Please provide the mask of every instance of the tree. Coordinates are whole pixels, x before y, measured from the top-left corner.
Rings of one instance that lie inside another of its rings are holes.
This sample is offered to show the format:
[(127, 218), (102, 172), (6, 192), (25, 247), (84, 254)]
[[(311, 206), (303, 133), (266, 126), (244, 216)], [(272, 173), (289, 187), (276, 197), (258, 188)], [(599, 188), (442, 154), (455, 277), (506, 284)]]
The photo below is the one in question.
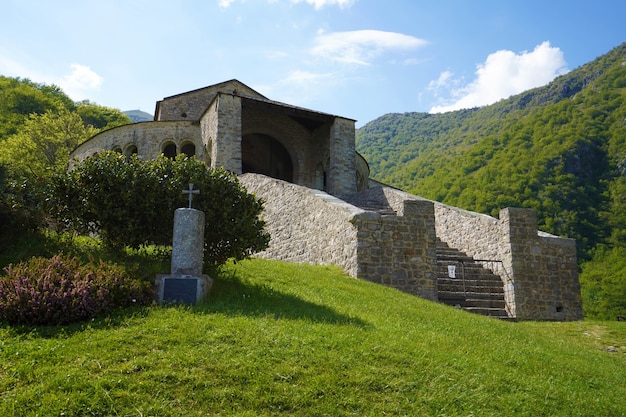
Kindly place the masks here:
[(132, 120), (120, 110), (91, 103), (87, 100), (78, 103), (76, 111), (82, 119), (86, 127), (92, 127), (101, 130), (132, 123)]
[(83, 161), (74, 170), (54, 176), (48, 201), (51, 213), (59, 223), (80, 233), (97, 233), (108, 247), (120, 249), (125, 246), (137, 248), (147, 244), (171, 246), (173, 229), (173, 215), (176, 208), (187, 206), (182, 191), (192, 182), (201, 194), (194, 199), (194, 208), (204, 211), (206, 220), (205, 241), (205, 263), (213, 267), (220, 266), (230, 258), (241, 259), (266, 248), (269, 242), (269, 235), (263, 230), (264, 222), (260, 217), (264, 204), (243, 188), (236, 176), (222, 169), (210, 170), (201, 161), (181, 155), (174, 160), (162, 156), (154, 160), (142, 161), (135, 156), (128, 158), (114, 152), (106, 151)]
[(57, 112), (50, 110), (41, 115), (31, 114), (19, 132), (0, 143), (0, 163), (4, 164), (11, 170), (14, 177), (26, 176), (31, 177), (46, 177), (65, 170), (68, 163), (70, 153), (76, 146), (95, 134), (97, 130), (91, 127), (85, 127), (83, 121), (79, 115), (62, 108)]
[(22, 124), (33, 114), (42, 114), (49, 110), (56, 112), (62, 109), (69, 110), (74, 110), (75, 106), (71, 99), (58, 87), (34, 83), (27, 79), (15, 78), (0, 76), (0, 141), (16, 133)]

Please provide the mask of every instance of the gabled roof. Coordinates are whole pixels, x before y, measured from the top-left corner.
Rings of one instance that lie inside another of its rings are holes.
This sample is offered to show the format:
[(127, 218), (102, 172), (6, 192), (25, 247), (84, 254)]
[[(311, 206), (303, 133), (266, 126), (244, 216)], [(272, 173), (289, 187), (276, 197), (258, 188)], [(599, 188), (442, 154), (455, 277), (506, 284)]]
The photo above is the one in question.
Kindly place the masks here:
[(230, 94), (243, 97), (267, 100), (267, 98), (253, 89), (236, 79), (233, 79), (228, 81), (166, 97), (156, 103), (154, 118), (155, 121), (166, 120), (178, 120), (180, 115), (184, 115), (192, 120), (198, 120), (201, 113), (205, 111), (218, 94)]
[(166, 97), (162, 101), (187, 95), (195, 94), (207, 90), (213, 90), (217, 92), (227, 93), (240, 96), (264, 99), (268, 98), (264, 96), (240, 81), (236, 79), (233, 79), (212, 85)]

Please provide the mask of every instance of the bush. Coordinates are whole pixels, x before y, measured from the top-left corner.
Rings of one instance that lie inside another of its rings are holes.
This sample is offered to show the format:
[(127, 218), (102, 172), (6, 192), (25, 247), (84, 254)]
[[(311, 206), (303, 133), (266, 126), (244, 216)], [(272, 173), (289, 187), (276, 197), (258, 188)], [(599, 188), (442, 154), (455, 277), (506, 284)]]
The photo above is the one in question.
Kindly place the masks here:
[(40, 183), (34, 179), (29, 181), (25, 179), (18, 180), (11, 178), (5, 167), (0, 164), (0, 250), (10, 245), (15, 238), (36, 231), (43, 223), (43, 211), (40, 209), (41, 191)]
[(149, 244), (170, 246), (172, 242), (174, 210), (188, 205), (187, 197), (181, 193), (191, 183), (201, 192), (193, 199), (193, 207), (205, 212), (205, 263), (211, 267), (220, 266), (230, 258), (239, 260), (266, 248), (269, 242), (269, 236), (264, 230), (264, 221), (259, 218), (263, 208), (262, 201), (246, 191), (235, 175), (222, 169), (210, 170), (200, 161), (182, 155), (173, 160), (163, 156), (149, 161), (141, 160), (135, 157), (129, 158), (114, 152), (103, 152), (83, 161), (75, 169), (54, 178), (49, 200), (52, 215), (63, 225), (80, 233), (97, 233), (106, 245), (115, 248), (127, 247), (137, 248)]
[(583, 309), (586, 317), (591, 319), (614, 320), (619, 316), (626, 315), (626, 248), (622, 247), (609, 248), (604, 246), (598, 246), (594, 251), (592, 260), (583, 263), (580, 276), (581, 292), (583, 303)]
[(152, 287), (146, 283), (130, 278), (122, 267), (105, 262), (81, 264), (77, 258), (55, 256), (51, 258), (33, 258), (29, 261), (5, 268), (5, 277), (0, 278), (0, 318), (12, 324), (43, 325), (55, 325), (86, 320), (105, 313), (115, 308), (136, 305), (150, 304), (154, 297)]

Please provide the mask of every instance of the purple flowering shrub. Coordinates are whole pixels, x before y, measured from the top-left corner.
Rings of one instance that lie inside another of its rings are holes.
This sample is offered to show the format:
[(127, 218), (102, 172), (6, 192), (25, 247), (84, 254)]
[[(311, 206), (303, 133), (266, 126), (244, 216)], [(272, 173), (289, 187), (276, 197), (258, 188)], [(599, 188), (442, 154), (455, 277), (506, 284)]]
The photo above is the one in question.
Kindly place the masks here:
[(101, 261), (82, 264), (77, 258), (57, 256), (50, 258), (33, 258), (29, 261), (15, 265), (11, 265), (4, 269), (5, 276), (0, 277), (0, 319), (12, 324), (45, 325), (55, 325), (86, 320), (97, 316), (119, 307), (150, 303), (153, 298), (153, 290), (147, 283), (131, 278), (123, 268), (117, 265)]

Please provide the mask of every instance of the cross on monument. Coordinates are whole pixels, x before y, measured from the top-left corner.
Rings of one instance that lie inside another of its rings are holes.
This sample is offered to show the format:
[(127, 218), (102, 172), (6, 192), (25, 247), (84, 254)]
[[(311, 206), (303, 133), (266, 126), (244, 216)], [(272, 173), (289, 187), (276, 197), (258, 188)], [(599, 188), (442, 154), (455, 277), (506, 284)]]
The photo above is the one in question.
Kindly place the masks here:
[(184, 194), (188, 194), (189, 196), (189, 208), (192, 208), (192, 204), (193, 194), (198, 194), (201, 192), (198, 190), (194, 190), (193, 187), (194, 184), (190, 182), (188, 190), (183, 190), (182, 193)]

